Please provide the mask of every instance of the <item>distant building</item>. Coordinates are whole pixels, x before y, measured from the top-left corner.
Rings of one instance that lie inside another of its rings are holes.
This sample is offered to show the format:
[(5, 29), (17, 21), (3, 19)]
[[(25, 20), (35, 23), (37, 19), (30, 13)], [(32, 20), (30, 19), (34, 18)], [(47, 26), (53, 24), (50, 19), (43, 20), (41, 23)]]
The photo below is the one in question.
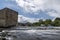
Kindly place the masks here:
[(8, 8), (3, 8), (5, 9), (1, 9), (0, 12), (0, 27), (7, 27), (12, 26), (16, 26), (18, 21), (18, 12), (15, 11)]

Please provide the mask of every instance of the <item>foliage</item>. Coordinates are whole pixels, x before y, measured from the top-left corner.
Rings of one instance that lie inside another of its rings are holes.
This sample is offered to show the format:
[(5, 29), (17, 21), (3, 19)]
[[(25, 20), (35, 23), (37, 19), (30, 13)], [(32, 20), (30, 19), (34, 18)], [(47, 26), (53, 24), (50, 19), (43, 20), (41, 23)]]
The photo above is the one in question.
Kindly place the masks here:
[(28, 26), (43, 26), (41, 25), (46, 26), (60, 26), (60, 18), (56, 18), (53, 22), (51, 19), (46, 19), (44, 22), (41, 18), (38, 22), (32, 23), (28, 22), (23, 25)]
[(60, 18), (56, 18), (53, 23), (54, 25), (52, 26), (60, 26)]
[(52, 21), (50, 19), (46, 19), (44, 22), (44, 25), (47, 26), (51, 25)]

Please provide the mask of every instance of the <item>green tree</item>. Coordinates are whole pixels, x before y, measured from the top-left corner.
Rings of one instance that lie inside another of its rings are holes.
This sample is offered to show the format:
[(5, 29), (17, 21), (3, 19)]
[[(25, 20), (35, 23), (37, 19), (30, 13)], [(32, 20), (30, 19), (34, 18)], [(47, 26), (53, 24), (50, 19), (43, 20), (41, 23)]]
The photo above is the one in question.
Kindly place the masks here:
[(41, 18), (39, 21), (40, 26), (39, 24), (40, 27), (42, 25), (40, 24), (44, 24), (44, 22)]
[(40, 23), (37, 22), (33, 23), (33, 26), (39, 26), (39, 24)]
[(60, 18), (56, 18), (53, 23), (54, 26), (60, 26)]
[(44, 25), (47, 26), (51, 25), (52, 21), (50, 19), (46, 19), (44, 22)]

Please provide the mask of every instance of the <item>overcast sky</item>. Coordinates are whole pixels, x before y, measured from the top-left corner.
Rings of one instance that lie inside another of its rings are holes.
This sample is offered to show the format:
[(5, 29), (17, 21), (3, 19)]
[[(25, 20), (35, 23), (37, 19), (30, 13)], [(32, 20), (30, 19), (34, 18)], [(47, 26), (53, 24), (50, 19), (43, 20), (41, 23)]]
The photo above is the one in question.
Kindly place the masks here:
[(18, 21), (21, 22), (27, 22), (27, 21), (31, 22), (35, 22), (39, 20), (40, 19), (53, 19), (57, 17), (60, 17), (60, 0), (0, 0), (0, 9), (2, 9), (6, 7), (7, 7), (16, 11), (19, 13), (18, 17)]

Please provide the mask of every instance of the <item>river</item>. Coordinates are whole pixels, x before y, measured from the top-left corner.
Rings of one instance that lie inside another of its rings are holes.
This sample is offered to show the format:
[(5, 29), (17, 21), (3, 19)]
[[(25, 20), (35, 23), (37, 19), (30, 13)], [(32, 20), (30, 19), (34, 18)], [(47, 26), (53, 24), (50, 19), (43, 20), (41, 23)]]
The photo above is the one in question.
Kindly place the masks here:
[(28, 27), (24, 28), (26, 27), (20, 28), (22, 27), (16, 27), (18, 28), (13, 28), (12, 30), (12, 27), (9, 31), (9, 29), (1, 31), (8, 34), (7, 35), (5, 38), (8, 40), (60, 40), (60, 30), (56, 30), (55, 28), (56, 28), (60, 29), (60, 27), (53, 27), (54, 29), (49, 28), (51, 29), (47, 28), (46, 30), (46, 28), (42, 30), (41, 27)]

